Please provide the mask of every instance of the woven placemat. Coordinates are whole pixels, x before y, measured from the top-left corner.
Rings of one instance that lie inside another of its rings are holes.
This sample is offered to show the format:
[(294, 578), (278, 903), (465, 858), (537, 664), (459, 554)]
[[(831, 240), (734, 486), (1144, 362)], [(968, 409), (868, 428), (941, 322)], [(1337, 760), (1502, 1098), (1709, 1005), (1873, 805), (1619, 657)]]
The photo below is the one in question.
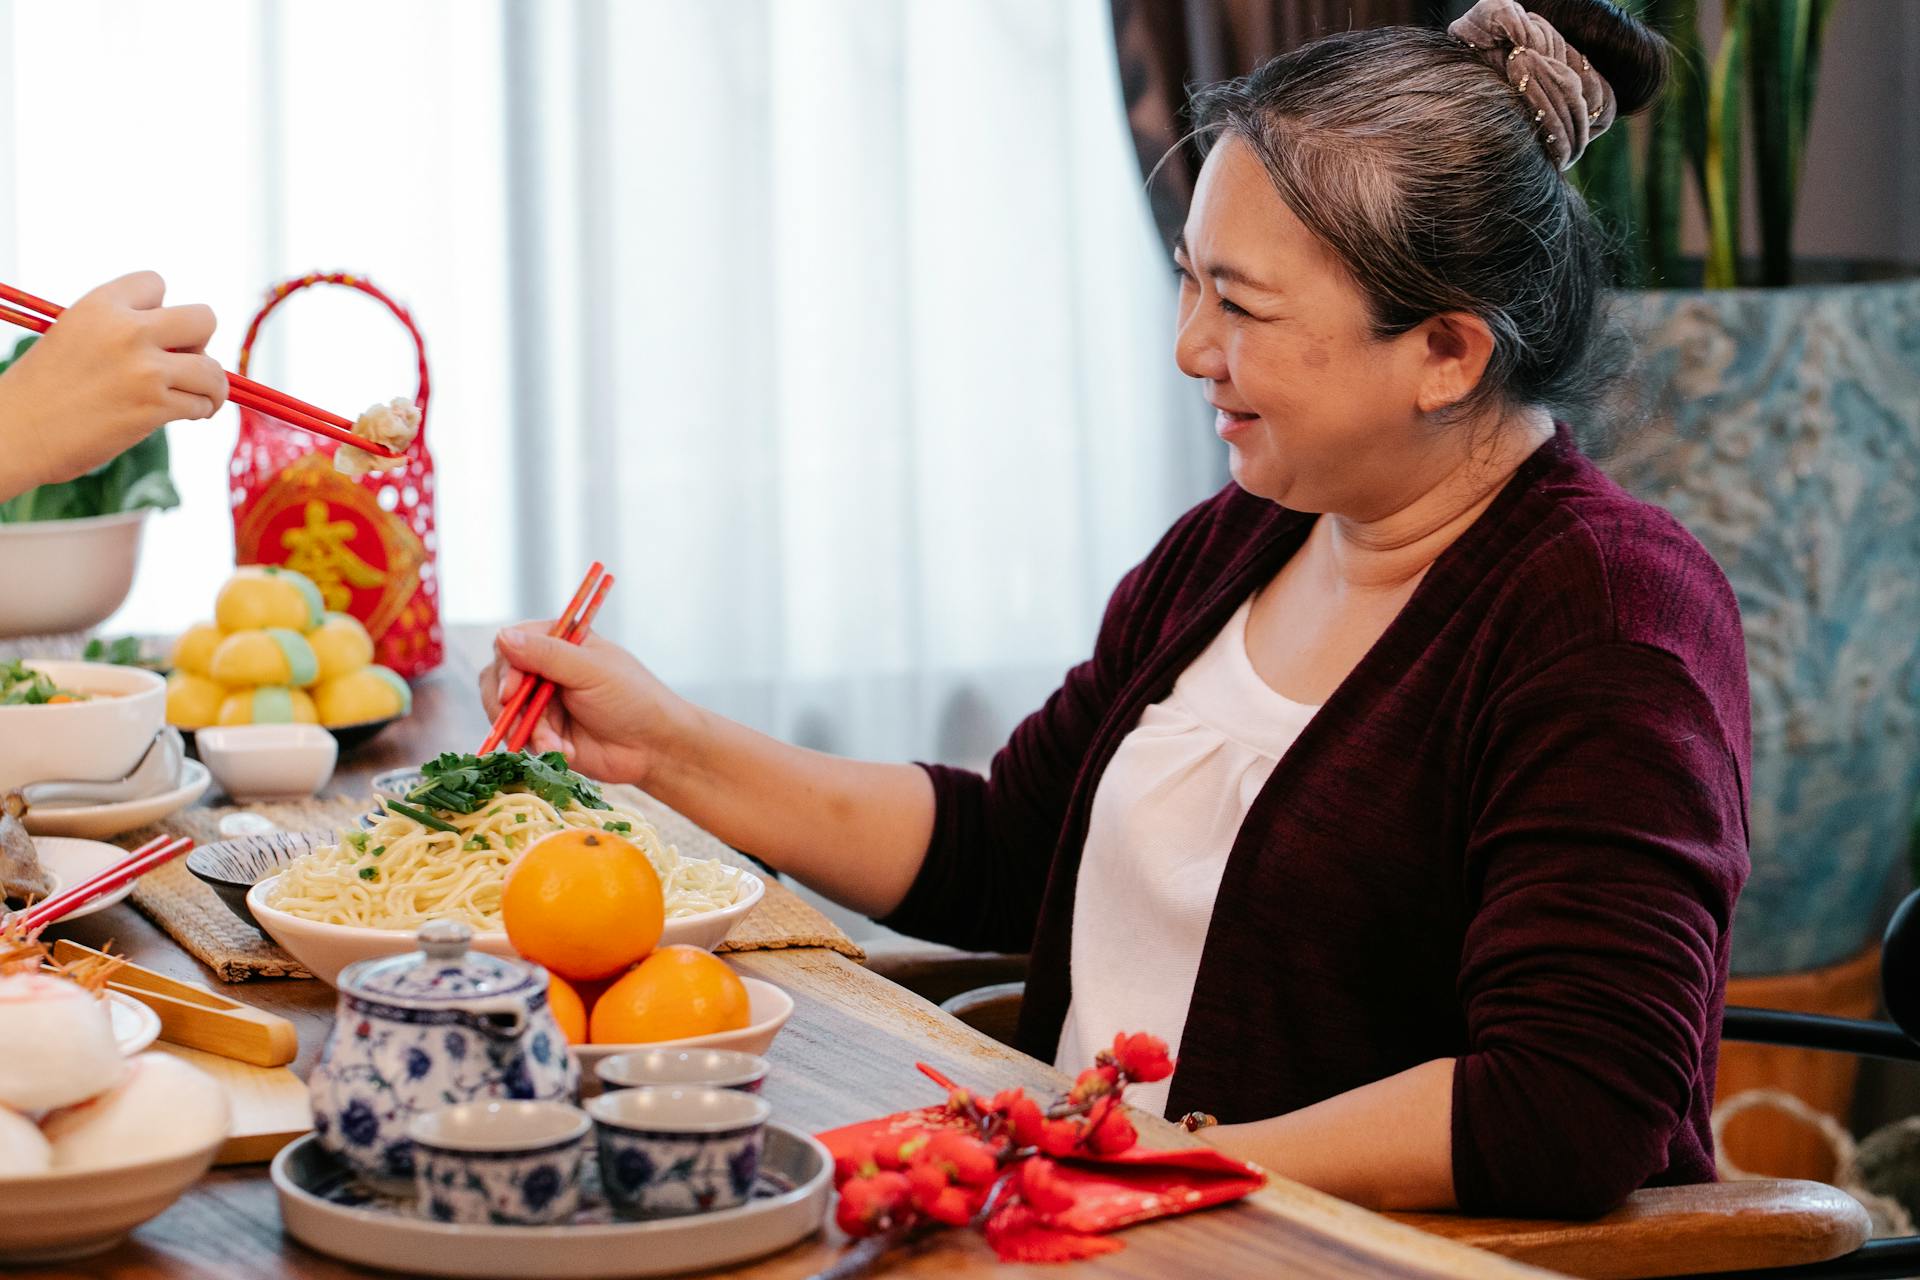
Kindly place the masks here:
[[(258, 978), (312, 977), (293, 958), (232, 911), (179, 861), (139, 879), (130, 900), (223, 981), (236, 983)], [(723, 952), (804, 947), (828, 947), (859, 961), (865, 953), (822, 913), (761, 871), (767, 889), (759, 907), (737, 926), (718, 949)], [(666, 840), (687, 857), (717, 858), (732, 865), (752, 866), (747, 860), (680, 814), (632, 787), (609, 787), (609, 802), (644, 814)], [(333, 793), (302, 801), (244, 806), (288, 831), (334, 830), (352, 824), (367, 807), (367, 797)], [(161, 832), (191, 836), (201, 845), (220, 841), (219, 822), (241, 808), (201, 806), (184, 810), (156, 826), (123, 835), (115, 842), (130, 849)]]

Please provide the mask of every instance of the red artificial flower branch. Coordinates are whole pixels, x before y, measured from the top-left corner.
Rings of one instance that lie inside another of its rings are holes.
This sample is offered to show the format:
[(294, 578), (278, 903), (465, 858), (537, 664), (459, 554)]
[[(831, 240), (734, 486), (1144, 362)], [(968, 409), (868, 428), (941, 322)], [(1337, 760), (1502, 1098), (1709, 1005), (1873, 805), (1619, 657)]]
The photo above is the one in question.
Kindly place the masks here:
[(857, 1243), (813, 1280), (846, 1280), (862, 1274), (897, 1246), (949, 1227), (978, 1226), (1003, 1261), (1068, 1260), (1112, 1251), (1122, 1246), (1106, 1237), (1058, 1232), (1053, 1219), (1073, 1207), (1075, 1197), (1060, 1177), (1055, 1157), (1109, 1157), (1133, 1148), (1139, 1137), (1122, 1104), (1127, 1085), (1167, 1079), (1175, 1067), (1164, 1042), (1145, 1033), (1120, 1034), (1075, 1081), (1071, 1089), (1045, 1110), (1021, 1089), (1006, 1089), (985, 1100), (922, 1063), (920, 1070), (949, 1091), (944, 1114), (954, 1127), (910, 1131), (868, 1141), (836, 1160), (837, 1225)]

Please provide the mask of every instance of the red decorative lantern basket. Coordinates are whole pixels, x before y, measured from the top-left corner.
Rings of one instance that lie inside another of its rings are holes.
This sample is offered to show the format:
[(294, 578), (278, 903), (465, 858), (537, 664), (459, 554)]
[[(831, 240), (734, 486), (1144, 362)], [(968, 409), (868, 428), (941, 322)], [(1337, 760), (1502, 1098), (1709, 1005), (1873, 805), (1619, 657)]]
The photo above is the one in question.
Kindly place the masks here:
[(407, 311), (366, 278), (342, 273), (315, 273), (275, 285), (249, 326), (239, 353), (238, 371), (244, 376), (263, 320), (296, 291), (322, 284), (351, 287), (382, 302), (407, 330), (418, 352), (418, 403), (422, 429), (399, 468), (355, 478), (337, 473), (332, 460), (338, 445), (244, 407), (230, 469), (236, 564), (279, 564), (306, 574), (320, 589), (328, 609), (351, 614), (365, 624), (376, 645), (376, 661), (411, 679), (432, 669), (443, 659), (443, 635), (439, 617), (434, 510), (434, 468), (425, 433), (430, 385), (424, 342)]

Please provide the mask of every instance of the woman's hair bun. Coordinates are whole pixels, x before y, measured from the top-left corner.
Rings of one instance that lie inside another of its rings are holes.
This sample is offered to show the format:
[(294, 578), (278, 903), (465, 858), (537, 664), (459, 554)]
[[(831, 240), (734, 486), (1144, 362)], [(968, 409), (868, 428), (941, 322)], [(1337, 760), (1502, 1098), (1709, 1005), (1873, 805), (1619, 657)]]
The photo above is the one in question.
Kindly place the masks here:
[(1522, 0), (1523, 7), (1547, 20), (1571, 47), (1587, 58), (1613, 91), (1618, 115), (1625, 116), (1644, 109), (1657, 98), (1668, 77), (1668, 45), (1664, 38), (1610, 0)]

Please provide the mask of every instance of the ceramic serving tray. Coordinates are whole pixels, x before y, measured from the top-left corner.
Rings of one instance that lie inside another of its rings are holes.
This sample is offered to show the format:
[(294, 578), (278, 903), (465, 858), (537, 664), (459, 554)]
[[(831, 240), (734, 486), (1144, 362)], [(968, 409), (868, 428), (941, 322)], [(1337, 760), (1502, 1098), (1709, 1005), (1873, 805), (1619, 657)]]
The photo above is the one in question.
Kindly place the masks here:
[(824, 1218), (831, 1185), (832, 1159), (814, 1138), (778, 1123), (768, 1123), (759, 1184), (746, 1205), (704, 1214), (636, 1221), (615, 1219), (600, 1192), (589, 1155), (581, 1209), (571, 1223), (540, 1227), (446, 1224), (421, 1216), (411, 1198), (388, 1197), (359, 1183), (349, 1169), (308, 1136), (281, 1150), (270, 1170), (287, 1232), (307, 1246), (346, 1261), (410, 1273), (465, 1277), (520, 1277), (539, 1275), (568, 1280), (598, 1277), (670, 1275), (733, 1265), (783, 1249), (815, 1233)]

